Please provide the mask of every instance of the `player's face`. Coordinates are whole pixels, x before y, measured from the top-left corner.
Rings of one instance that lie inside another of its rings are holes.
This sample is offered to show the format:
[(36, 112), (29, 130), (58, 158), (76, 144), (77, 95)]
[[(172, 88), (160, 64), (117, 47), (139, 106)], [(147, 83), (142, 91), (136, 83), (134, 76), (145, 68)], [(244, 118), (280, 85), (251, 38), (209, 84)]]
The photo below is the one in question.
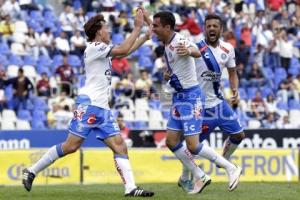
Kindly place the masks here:
[(104, 24), (100, 30), (99, 29), (99, 33), (101, 37), (101, 41), (107, 44), (111, 43), (110, 42), (110, 35), (109, 30), (107, 24)]
[(160, 18), (154, 18), (152, 25), (153, 25), (152, 31), (157, 37), (160, 41), (164, 41), (165, 37), (165, 31), (167, 26), (163, 27), (163, 26), (160, 22)]
[(218, 19), (209, 19), (211, 20), (207, 20), (205, 26), (205, 33), (206, 39), (207, 39), (209, 43), (213, 44), (217, 42), (220, 37), (220, 36), (222, 29), (220, 22)]

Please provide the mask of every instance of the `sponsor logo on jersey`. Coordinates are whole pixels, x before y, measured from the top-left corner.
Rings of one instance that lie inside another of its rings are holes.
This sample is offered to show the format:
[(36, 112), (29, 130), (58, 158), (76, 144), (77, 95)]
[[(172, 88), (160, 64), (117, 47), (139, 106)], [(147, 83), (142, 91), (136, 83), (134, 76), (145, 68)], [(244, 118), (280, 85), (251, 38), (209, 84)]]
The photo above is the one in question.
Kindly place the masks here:
[(93, 124), (96, 120), (96, 116), (97, 115), (94, 114), (90, 115), (87, 121), (88, 124)]
[(204, 80), (205, 81), (219, 82), (221, 77), (221, 73), (214, 72), (210, 71), (206, 71), (202, 73), (201, 76)]

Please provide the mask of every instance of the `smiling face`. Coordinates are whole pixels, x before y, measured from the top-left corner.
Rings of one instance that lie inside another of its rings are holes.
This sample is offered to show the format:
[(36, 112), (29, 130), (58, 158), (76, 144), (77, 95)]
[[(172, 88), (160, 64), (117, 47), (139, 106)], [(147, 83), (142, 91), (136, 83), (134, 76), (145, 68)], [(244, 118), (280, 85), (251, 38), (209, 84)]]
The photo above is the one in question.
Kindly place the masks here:
[(220, 20), (216, 19), (208, 19), (210, 20), (206, 20), (205, 27), (205, 35), (207, 40), (209, 44), (214, 45), (218, 42), (218, 40), (220, 37), (222, 30), (222, 28)]

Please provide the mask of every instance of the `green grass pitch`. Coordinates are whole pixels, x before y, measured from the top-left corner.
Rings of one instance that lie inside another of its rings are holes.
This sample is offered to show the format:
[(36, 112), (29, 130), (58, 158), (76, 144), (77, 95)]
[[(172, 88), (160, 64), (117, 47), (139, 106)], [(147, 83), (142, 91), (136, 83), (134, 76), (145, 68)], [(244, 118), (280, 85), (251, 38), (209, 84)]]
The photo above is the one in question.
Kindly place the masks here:
[[(194, 195), (189, 195), (185, 193), (175, 184), (165, 184), (161, 183), (155, 184), (142, 184), (143, 187), (155, 191), (155, 196), (150, 199), (156, 200), (173, 200), (186, 199), (191, 200), (195, 199), (208, 200), (300, 200), (300, 183), (263, 183), (259, 182), (247, 183), (244, 182), (239, 184), (238, 188), (232, 192), (227, 192), (227, 183), (213, 183), (206, 188), (202, 193)], [(121, 184), (117, 185), (108, 184), (106, 185), (72, 185), (50, 186), (34, 186), (31, 192), (28, 192), (20, 186), (0, 186), (0, 199), (3, 200), (103, 200), (108, 200), (129, 199), (124, 197), (123, 196), (123, 187)], [(146, 199), (144, 198), (129, 198), (132, 199)]]

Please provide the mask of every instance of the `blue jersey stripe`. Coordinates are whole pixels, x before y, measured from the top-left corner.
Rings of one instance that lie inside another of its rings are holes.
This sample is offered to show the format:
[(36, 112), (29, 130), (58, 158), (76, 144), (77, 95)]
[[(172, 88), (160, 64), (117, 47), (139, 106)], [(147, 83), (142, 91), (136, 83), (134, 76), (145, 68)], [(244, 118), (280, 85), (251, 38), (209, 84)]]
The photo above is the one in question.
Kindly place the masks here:
[[(217, 61), (215, 57), (210, 49), (206, 43), (202, 40), (201, 42), (197, 43), (197, 45), (200, 49), (200, 52), (202, 56), (205, 63), (206, 63), (207, 67), (209, 70), (217, 73), (221, 73), (221, 70)], [(220, 86), (220, 82), (219, 81), (217, 82), (213, 82), (213, 88), (216, 95), (219, 99), (223, 99), (222, 95), (219, 91)]]

